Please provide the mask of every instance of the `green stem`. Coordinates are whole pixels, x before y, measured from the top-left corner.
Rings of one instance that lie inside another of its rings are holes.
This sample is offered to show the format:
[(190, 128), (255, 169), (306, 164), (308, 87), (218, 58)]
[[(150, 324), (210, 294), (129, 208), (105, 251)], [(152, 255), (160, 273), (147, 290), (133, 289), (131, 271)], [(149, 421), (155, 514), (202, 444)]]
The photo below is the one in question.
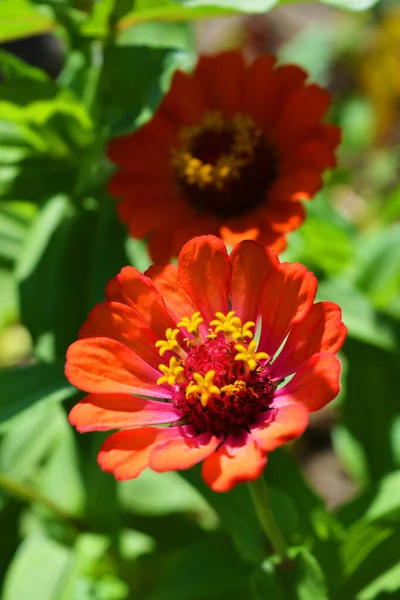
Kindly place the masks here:
[(281, 557), (282, 561), (288, 558), (287, 547), (285, 540), (277, 524), (270, 507), (267, 486), (263, 476), (262, 475), (257, 479), (249, 484), (250, 490), (255, 507), (257, 515), (263, 530), (275, 551)]
[(0, 473), (0, 488), (4, 490), (6, 493), (29, 503), (35, 503), (39, 504), (54, 514), (59, 519), (67, 523), (76, 529), (81, 530), (87, 529), (85, 523), (79, 519), (71, 515), (51, 500), (32, 487), (22, 482), (16, 480), (3, 473)]

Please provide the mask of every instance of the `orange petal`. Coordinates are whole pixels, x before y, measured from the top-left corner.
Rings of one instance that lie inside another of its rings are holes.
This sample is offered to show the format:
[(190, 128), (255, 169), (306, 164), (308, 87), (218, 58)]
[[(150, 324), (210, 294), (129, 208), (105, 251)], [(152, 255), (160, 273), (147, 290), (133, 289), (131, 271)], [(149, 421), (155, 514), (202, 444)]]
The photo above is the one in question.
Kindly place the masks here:
[(311, 84), (298, 90), (286, 101), (275, 129), (274, 138), (277, 145), (280, 151), (284, 152), (296, 145), (299, 140), (306, 136), (310, 129), (320, 122), (325, 115), (329, 106), (331, 99), (330, 94), (325, 90), (315, 84)]
[(321, 302), (314, 305), (301, 322), (297, 322), (290, 333), (283, 349), (271, 367), (271, 375), (279, 379), (293, 373), (307, 360), (313, 355), (320, 352), (336, 353), (342, 346), (347, 334), (347, 329), (341, 320), (341, 308), (333, 302)]
[(278, 80), (273, 69), (276, 59), (272, 56), (265, 55), (258, 58), (251, 63), (246, 70), (245, 74), (244, 85), (243, 112), (250, 115), (254, 121), (264, 132), (268, 131), (280, 107), (278, 105), (277, 100)]
[(275, 354), (293, 325), (303, 318), (310, 309), (315, 297), (317, 286), (317, 281), (314, 275), (299, 263), (283, 263), (278, 267), (271, 270), (265, 279), (260, 301), (260, 312), (262, 319), (262, 326), (259, 346), (259, 350), (267, 352), (271, 357)]
[(243, 56), (240, 51), (227, 51), (215, 55), (201, 56), (194, 72), (194, 76), (201, 84), (207, 95), (207, 104), (210, 110), (220, 110), (229, 117), (233, 117), (240, 110), (242, 102), (245, 65)]
[(280, 176), (272, 185), (268, 192), (268, 198), (275, 202), (282, 201), (295, 201), (312, 198), (322, 187), (322, 181), (321, 174), (315, 170), (305, 169), (300, 169)]
[(270, 452), (274, 450), (278, 447), (300, 436), (305, 430), (308, 424), (308, 411), (303, 405), (294, 403), (278, 407), (273, 410), (274, 414), (268, 413), (270, 420), (265, 422), (264, 426), (258, 429), (253, 429), (251, 433), (252, 437), (264, 452)]
[(65, 371), (68, 380), (79, 389), (91, 393), (103, 393), (107, 394), (120, 393), (126, 393), (165, 398), (169, 398), (171, 393), (169, 386), (157, 385), (157, 380), (160, 376), (160, 372), (154, 369), (146, 363), (137, 355), (119, 342), (106, 338), (89, 338), (77, 341), (70, 346), (67, 353), (67, 360)]
[(178, 277), (178, 270), (176, 265), (171, 264), (169, 265), (153, 265), (146, 271), (145, 275), (151, 279), (163, 298), (168, 310), (178, 322), (185, 316), (191, 317), (196, 310), (196, 307), (183, 288)]
[(155, 343), (158, 339), (144, 320), (130, 306), (116, 302), (105, 302), (97, 305), (90, 313), (87, 321), (83, 326), (79, 334), (80, 338), (104, 337), (116, 340), (128, 347), (150, 365), (157, 369), (160, 362), (160, 357), (158, 352), (155, 347)]
[(233, 486), (237, 484), (255, 480), (260, 476), (266, 463), (267, 458), (254, 441), (249, 437), (243, 446), (235, 448), (228, 448), (225, 443), (219, 450), (208, 457), (203, 464), (202, 475), (206, 483), (216, 492), (224, 492), (230, 490)]
[(176, 427), (170, 430), (176, 433), (158, 443), (153, 448), (150, 456), (149, 463), (150, 468), (158, 472), (187, 469), (200, 462), (212, 453), (217, 447), (220, 442), (218, 438), (209, 434), (205, 434), (194, 437), (185, 437), (182, 433), (183, 428)]
[(170, 89), (164, 98), (158, 110), (159, 114), (164, 116), (168, 120), (175, 122), (179, 125), (193, 125), (199, 123), (203, 117), (207, 107), (205, 99), (205, 95), (202, 87), (195, 77), (193, 77), (177, 69), (173, 76)]
[(120, 302), (129, 306), (143, 318), (153, 332), (157, 339), (164, 339), (167, 328), (175, 328), (176, 323), (168, 313), (164, 302), (160, 294), (150, 279), (139, 272), (136, 268), (127, 266), (123, 268), (119, 274), (107, 284), (106, 291), (106, 297), (108, 301)]
[(123, 394), (90, 394), (73, 407), (69, 415), (69, 422), (76, 427), (79, 432), (97, 431), (130, 428), (140, 425), (146, 425), (172, 423), (181, 418), (181, 414), (171, 403), (154, 401)]
[(148, 465), (148, 461), (151, 449), (161, 430), (151, 427), (145, 427), (117, 432), (106, 439), (100, 450), (98, 457), (98, 462), (101, 468), (105, 471), (113, 473), (117, 480), (122, 480), (133, 479), (139, 475)]
[(178, 275), (183, 287), (205, 319), (208, 323), (215, 317), (215, 313), (219, 311), (225, 314), (229, 311), (228, 297), (230, 274), (230, 261), (224, 243), (220, 239), (213, 236), (201, 236), (189, 241), (183, 248), (179, 256), (178, 265)]
[(271, 201), (262, 209), (262, 218), (265, 219), (273, 230), (279, 233), (286, 233), (294, 230), (299, 227), (304, 220), (305, 216), (305, 211), (302, 205), (298, 202)]
[(273, 266), (277, 266), (279, 262), (276, 256), (270, 249), (255, 242), (247, 240), (240, 243), (233, 249), (230, 256), (232, 267), (232, 274), (230, 288), (230, 293), (232, 308), (241, 319), (243, 323), (250, 321), (256, 322), (258, 315), (261, 288), (265, 278)]
[(320, 409), (337, 396), (340, 389), (340, 362), (334, 354), (324, 353), (314, 354), (306, 363), (304, 363), (291, 380), (286, 385), (275, 392), (274, 403), (278, 407), (296, 402), (302, 404), (310, 413)]
[[(181, 210), (182, 206), (182, 201), (177, 195), (166, 188), (163, 193), (140, 193), (139, 189), (137, 197), (128, 194), (118, 203), (117, 208), (120, 220), (128, 224), (129, 234), (133, 237), (140, 239), (157, 229), (161, 228), (168, 233), (170, 239), (172, 235), (171, 230), (176, 224), (177, 216)], [(168, 261), (168, 257), (163, 253), (163, 259)]]

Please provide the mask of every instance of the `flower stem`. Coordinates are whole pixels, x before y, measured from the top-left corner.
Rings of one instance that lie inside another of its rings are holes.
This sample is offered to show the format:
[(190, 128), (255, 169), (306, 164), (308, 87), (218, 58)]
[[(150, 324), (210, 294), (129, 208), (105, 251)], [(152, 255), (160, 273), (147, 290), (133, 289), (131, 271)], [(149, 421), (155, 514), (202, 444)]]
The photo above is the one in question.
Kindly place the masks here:
[(3, 473), (0, 473), (0, 489), (3, 489), (8, 494), (26, 502), (39, 504), (51, 512), (52, 512), (55, 517), (67, 523), (74, 528), (80, 530), (87, 529), (86, 525), (78, 518), (70, 514), (34, 488), (22, 482), (16, 480)]
[(263, 530), (275, 551), (283, 561), (288, 558), (287, 545), (283, 536), (277, 524), (269, 504), (269, 499), (267, 486), (263, 476), (261, 475), (258, 479), (250, 483), (249, 484), (250, 490), (255, 507), (257, 515)]

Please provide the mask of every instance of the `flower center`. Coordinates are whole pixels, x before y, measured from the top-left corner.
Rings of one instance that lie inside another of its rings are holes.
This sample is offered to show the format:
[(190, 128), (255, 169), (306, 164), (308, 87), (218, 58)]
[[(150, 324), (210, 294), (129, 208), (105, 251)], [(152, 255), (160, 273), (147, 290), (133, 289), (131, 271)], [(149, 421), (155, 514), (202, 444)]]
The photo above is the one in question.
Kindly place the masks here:
[[(215, 435), (226, 436), (244, 430), (248, 431), (251, 425), (255, 424), (259, 415), (269, 409), (277, 385), (269, 379), (267, 362), (269, 357), (265, 352), (257, 352), (251, 329), (256, 325), (252, 322), (242, 323), (233, 310), (226, 315), (216, 312), (216, 319), (210, 322), (209, 333), (204, 336), (206, 328), (200, 329), (203, 320), (197, 312), (191, 318), (185, 317), (176, 325), (181, 329), (167, 329), (166, 340), (159, 340), (156, 344), (162, 357), (167, 352), (174, 352), (169, 361), (169, 366), (160, 365), (160, 370), (163, 374), (158, 380), (158, 384), (167, 383), (173, 388), (172, 398), (175, 405), (183, 414), (185, 423), (193, 426), (197, 433), (210, 432)], [(182, 337), (186, 331), (189, 337)]]
[(262, 133), (248, 115), (238, 114), (228, 121), (219, 112), (215, 111), (205, 115), (201, 123), (193, 126), (183, 127), (181, 131), (181, 146), (172, 152), (172, 164), (179, 187), (184, 195), (197, 212), (212, 214), (223, 218), (239, 216), (253, 209), (263, 201), (265, 193), (276, 175), (277, 167), (277, 159)]

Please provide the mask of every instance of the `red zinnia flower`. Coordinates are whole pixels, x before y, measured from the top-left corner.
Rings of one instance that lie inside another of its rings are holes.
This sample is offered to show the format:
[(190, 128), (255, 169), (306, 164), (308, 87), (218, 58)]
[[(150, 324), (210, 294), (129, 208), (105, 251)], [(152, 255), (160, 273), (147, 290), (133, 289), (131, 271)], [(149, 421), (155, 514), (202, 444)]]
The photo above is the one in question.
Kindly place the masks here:
[[(106, 291), (107, 301), (94, 307), (80, 334), (81, 339), (70, 346), (67, 356), (66, 373), (69, 381), (90, 394), (74, 407), (69, 418), (79, 431), (122, 429), (107, 439), (99, 453), (99, 463), (104, 470), (113, 472), (117, 479), (133, 479), (146, 467), (159, 471), (185, 469), (205, 459), (202, 476), (214, 491), (225, 491), (237, 483), (257, 479), (266, 464), (266, 453), (300, 435), (307, 426), (309, 412), (318, 410), (338, 394), (340, 363), (334, 354), (342, 345), (347, 331), (341, 320), (341, 308), (330, 302), (314, 303), (317, 284), (315, 276), (300, 264), (280, 263), (273, 251), (253, 241), (244, 241), (237, 245), (229, 257), (222, 241), (212, 236), (203, 236), (188, 242), (180, 253), (178, 265), (152, 266), (145, 275), (132, 267), (125, 267), (117, 277), (109, 282)], [(172, 424), (168, 427), (152, 427), (160, 424)], [(285, 378), (294, 375), (289, 381), (282, 385)]]
[(321, 188), (321, 173), (335, 165), (335, 151), (340, 139), (340, 130), (335, 126), (321, 123), (330, 103), (330, 95), (317, 85), (304, 83), (308, 75), (301, 68), (291, 65), (275, 67), (275, 58), (263, 55), (247, 67), (241, 53), (234, 51), (211, 56), (201, 56), (192, 76), (178, 70), (174, 75), (171, 87), (151, 121), (135, 132), (115, 140), (111, 144), (108, 155), (120, 168), (109, 184), (109, 193), (120, 198), (118, 209), (121, 220), (128, 223), (129, 234), (140, 239), (149, 235), (149, 250), (154, 261), (166, 262), (170, 256), (177, 255), (184, 244), (194, 236), (210, 233), (220, 236), (226, 243), (233, 245), (244, 239), (254, 239), (280, 252), (286, 245), (285, 234), (297, 228), (304, 219), (304, 210), (300, 200), (309, 199)]

